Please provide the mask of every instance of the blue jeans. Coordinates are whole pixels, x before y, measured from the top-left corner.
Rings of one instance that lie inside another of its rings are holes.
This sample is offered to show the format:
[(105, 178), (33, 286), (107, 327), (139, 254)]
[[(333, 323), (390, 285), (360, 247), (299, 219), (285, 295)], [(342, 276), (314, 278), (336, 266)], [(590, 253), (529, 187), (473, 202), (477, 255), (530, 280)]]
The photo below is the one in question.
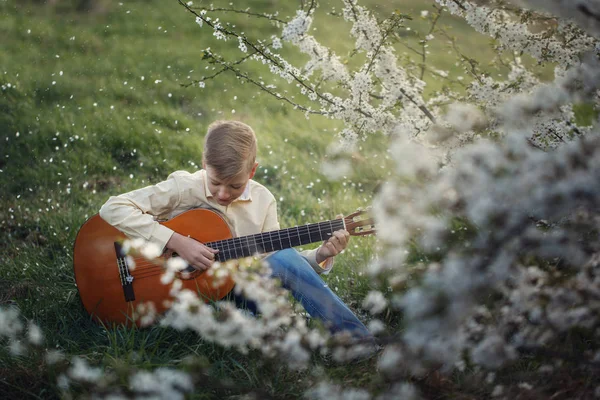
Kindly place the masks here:
[[(288, 249), (274, 252), (266, 259), (272, 271), (272, 277), (277, 278), (281, 281), (283, 287), (291, 292), (295, 299), (300, 302), (311, 317), (320, 319), (331, 332), (349, 331), (355, 337), (364, 339), (373, 337), (367, 328), (317, 274), (306, 259), (299, 254), (295, 249)], [(256, 315), (258, 312), (256, 303), (232, 292), (232, 298), (239, 307), (244, 307)]]

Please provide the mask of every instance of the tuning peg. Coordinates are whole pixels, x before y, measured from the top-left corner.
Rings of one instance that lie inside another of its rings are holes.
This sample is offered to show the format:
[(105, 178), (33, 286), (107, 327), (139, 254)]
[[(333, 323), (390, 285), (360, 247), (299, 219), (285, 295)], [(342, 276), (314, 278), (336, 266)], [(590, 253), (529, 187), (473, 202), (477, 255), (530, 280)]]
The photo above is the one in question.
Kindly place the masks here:
[(375, 229), (370, 229), (368, 230), (356, 230), (354, 234), (354, 236), (363, 236), (377, 233)]
[(348, 215), (346, 218), (351, 220), (360, 215), (364, 214), (365, 212), (360, 208), (354, 212)]

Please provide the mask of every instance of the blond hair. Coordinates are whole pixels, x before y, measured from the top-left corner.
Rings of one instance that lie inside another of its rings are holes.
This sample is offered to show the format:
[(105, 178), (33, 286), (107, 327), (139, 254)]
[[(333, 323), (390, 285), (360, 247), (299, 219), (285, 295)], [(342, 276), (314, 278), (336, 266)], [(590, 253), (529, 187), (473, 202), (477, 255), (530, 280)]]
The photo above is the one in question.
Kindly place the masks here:
[(255, 134), (251, 127), (239, 121), (227, 121), (221, 120), (216, 121), (209, 125), (204, 143), (203, 162), (212, 167), (221, 179), (227, 179), (235, 176), (243, 172), (250, 172), (254, 166), (256, 158), (257, 142)]

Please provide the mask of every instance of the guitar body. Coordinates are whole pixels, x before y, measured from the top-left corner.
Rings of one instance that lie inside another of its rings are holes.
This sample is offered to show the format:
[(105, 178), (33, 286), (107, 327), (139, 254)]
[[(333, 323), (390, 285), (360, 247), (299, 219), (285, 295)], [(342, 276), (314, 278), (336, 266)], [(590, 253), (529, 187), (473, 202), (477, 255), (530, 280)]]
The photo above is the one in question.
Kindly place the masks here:
[[(140, 321), (133, 313), (151, 302), (157, 314), (161, 314), (169, 308), (169, 304), (173, 299), (170, 294), (171, 284), (165, 285), (160, 281), (164, 270), (160, 265), (140, 257), (135, 257), (135, 268), (128, 268), (125, 256), (119, 254), (118, 247), (127, 236), (106, 222), (98, 215), (94, 215), (79, 229), (74, 248), (74, 268), (75, 278), (83, 305), (89, 314), (102, 323), (119, 323), (129, 325), (140, 325)], [(204, 209), (195, 209), (183, 213), (172, 219), (161, 224), (181, 234), (205, 243), (232, 238), (232, 233), (224, 219), (215, 212)], [(206, 301), (213, 301), (223, 298), (233, 287), (235, 283), (229, 278), (216, 284), (208, 273), (193, 273), (189, 276), (181, 275), (177, 277), (182, 281), (182, 289), (188, 289), (198, 293)]]

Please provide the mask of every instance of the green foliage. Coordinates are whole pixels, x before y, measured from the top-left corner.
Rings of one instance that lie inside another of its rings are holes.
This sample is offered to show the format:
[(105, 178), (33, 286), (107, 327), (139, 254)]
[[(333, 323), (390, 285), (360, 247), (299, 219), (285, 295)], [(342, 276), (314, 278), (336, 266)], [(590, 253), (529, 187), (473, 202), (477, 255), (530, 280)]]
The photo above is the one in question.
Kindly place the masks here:
[[(253, 355), (246, 356), (202, 341), (196, 334), (157, 327), (142, 330), (100, 326), (89, 319), (80, 302), (72, 270), (72, 248), (78, 228), (111, 196), (165, 179), (170, 172), (179, 169), (194, 170), (200, 167), (203, 136), (208, 123), (220, 118), (238, 118), (252, 125), (258, 133), (260, 169), (256, 179), (269, 186), (279, 199), (281, 225), (286, 226), (329, 219), (372, 201), (372, 186), (368, 194), (346, 182), (331, 182), (319, 171), (327, 149), (340, 125), (329, 120), (308, 119), (232, 76), (222, 75), (202, 89), (186, 85), (207, 72), (200, 60), (202, 48), (218, 45), (225, 57), (237, 57), (237, 44), (219, 42), (202, 30), (176, 2), (99, 2), (89, 11), (83, 11), (78, 1), (51, 3), (3, 1), (0, 9), (5, 16), (0, 22), (0, 35), (3, 39), (0, 105), (0, 224), (3, 243), (0, 282), (0, 305), (16, 304), (24, 316), (43, 327), (46, 347), (63, 351), (68, 356), (79, 355), (109, 371), (177, 366), (190, 355), (204, 356), (209, 367), (206, 373), (218, 380), (228, 377), (235, 385), (222, 391), (209, 387), (196, 393), (194, 398), (210, 398), (259, 387), (287, 398), (298, 396), (316, 378), (266, 364)], [(14, 359), (4, 350), (0, 354), (0, 396), (5, 397), (58, 397), (53, 368), (29, 357)], [(327, 278), (354, 309), (359, 307), (357, 300), (367, 292), (370, 285), (360, 271), (373, 255), (374, 239), (354, 239), (355, 248), (339, 257), (337, 270)], [(364, 152), (378, 152), (381, 148), (376, 139), (365, 145)], [(383, 179), (377, 168), (364, 164), (373, 180)], [(252, 26), (252, 19), (239, 15), (239, 26)], [(289, 3), (280, 12), (292, 14), (296, 5)]]
[[(204, 342), (192, 333), (156, 327), (141, 330), (100, 326), (92, 322), (80, 303), (72, 271), (72, 247), (78, 229), (110, 196), (163, 180), (173, 170), (200, 168), (203, 136), (208, 124), (217, 119), (240, 119), (254, 127), (259, 139), (259, 169), (255, 179), (268, 186), (279, 200), (281, 225), (286, 227), (335, 217), (369, 205), (381, 182), (388, 177), (391, 166), (386, 156), (388, 138), (373, 136), (364, 141), (353, 156), (354, 174), (339, 181), (329, 181), (319, 168), (327, 157), (327, 149), (342, 126), (339, 122), (316, 117), (310, 119), (231, 75), (221, 74), (201, 89), (190, 83), (218, 70), (201, 61), (203, 48), (212, 47), (230, 61), (240, 57), (235, 41), (217, 41), (208, 31), (200, 29), (189, 14), (174, 1), (30, 1), (0, 0), (1, 73), (0, 112), (0, 237), (3, 243), (0, 273), (0, 304), (16, 304), (25, 316), (42, 326), (48, 348), (60, 349), (68, 355), (80, 355), (111, 370), (181, 365), (188, 355), (203, 356), (209, 366), (207, 379), (228, 377), (240, 388), (262, 388), (271, 396), (294, 399), (322, 375), (312, 372), (298, 373)], [(374, 255), (377, 243), (375, 238), (353, 238), (347, 251), (337, 258), (335, 270), (325, 279), (352, 308), (360, 312), (360, 301), (373, 285), (362, 272)], [(3, 350), (0, 354), (0, 397), (59, 397), (50, 367), (25, 359), (13, 359)], [(350, 26), (340, 18), (321, 23), (321, 18), (333, 8), (328, 3), (318, 8), (313, 34), (349, 62), (359, 62), (350, 41), (342, 40)], [(352, 384), (378, 386), (370, 378), (374, 360), (351, 366), (329, 366), (325, 373), (335, 379), (356, 379)], [(258, 37), (267, 37), (278, 30), (243, 15), (234, 16), (236, 27)], [(371, 1), (382, 20), (402, 6), (401, 12), (416, 14), (425, 7), (420, 1), (410, 0), (397, 5)], [(257, 0), (243, 3), (252, 9), (277, 8), (282, 18), (293, 14), (298, 5), (292, 2), (265, 3)], [(442, 68), (456, 72), (461, 70), (443, 47), (431, 47), (429, 56)], [(415, 30), (426, 30), (426, 23), (417, 17), (397, 33), (411, 45), (419, 43)], [(235, 389), (218, 390), (201, 386), (194, 398), (213, 398), (236, 394)], [(485, 54), (489, 46), (478, 35), (469, 35), (465, 48)], [(399, 44), (399, 55), (417, 66), (420, 60)], [(428, 92), (448, 84), (428, 76)], [(466, 28), (454, 18), (443, 17), (455, 32)], [(268, 70), (259, 64), (247, 64), (250, 71), (268, 76)], [(304, 57), (285, 49), (287, 58), (299, 62)], [(393, 327), (400, 325), (398, 315), (386, 317)], [(413, 262), (423, 256), (415, 249)]]

